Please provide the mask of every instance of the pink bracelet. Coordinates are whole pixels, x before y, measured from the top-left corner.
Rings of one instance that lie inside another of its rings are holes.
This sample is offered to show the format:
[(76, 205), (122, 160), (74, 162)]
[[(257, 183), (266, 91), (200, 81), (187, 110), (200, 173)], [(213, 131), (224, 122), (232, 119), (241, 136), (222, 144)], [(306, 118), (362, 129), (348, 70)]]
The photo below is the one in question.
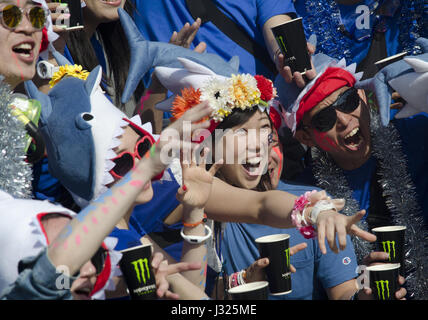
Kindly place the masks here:
[(309, 192), (307, 192), (295, 200), (295, 203), (291, 214), (291, 218), (294, 226), (298, 229), (305, 239), (310, 239), (316, 237), (316, 229), (312, 226), (310, 222), (306, 221), (304, 214), (305, 209), (311, 204), (309, 199), (311, 195), (318, 191), (314, 190)]

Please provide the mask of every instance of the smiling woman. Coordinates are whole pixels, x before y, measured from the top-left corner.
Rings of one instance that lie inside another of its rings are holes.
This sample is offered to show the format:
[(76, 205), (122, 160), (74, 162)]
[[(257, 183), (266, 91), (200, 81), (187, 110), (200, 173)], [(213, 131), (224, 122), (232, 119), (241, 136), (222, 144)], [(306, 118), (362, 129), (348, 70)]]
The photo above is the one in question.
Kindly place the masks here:
[(47, 17), (47, 12), (40, 6), (34, 2), (30, 1), (0, 1), (0, 16), (1, 20), (0, 31), (0, 67), (0, 74), (4, 76), (7, 83), (13, 88), (23, 81), (31, 79), (35, 74), (35, 67), (39, 53), (42, 36), (42, 28), (44, 27)]

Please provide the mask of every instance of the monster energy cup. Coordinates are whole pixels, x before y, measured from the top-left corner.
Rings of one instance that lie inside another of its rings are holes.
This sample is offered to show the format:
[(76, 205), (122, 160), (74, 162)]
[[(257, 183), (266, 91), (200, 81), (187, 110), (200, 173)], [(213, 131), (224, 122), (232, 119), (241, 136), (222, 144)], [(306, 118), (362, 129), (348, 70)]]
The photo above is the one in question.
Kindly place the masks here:
[(132, 300), (150, 300), (157, 299), (156, 292), (156, 284), (154, 274), (151, 265), (152, 245), (142, 245), (120, 251), (123, 255), (120, 262), (120, 266)]
[(276, 234), (258, 238), (254, 241), (257, 243), (261, 259), (267, 257), (269, 260), (269, 265), (265, 268), (269, 284), (270, 295), (281, 295), (290, 293), (292, 291), (291, 282), (290, 257), (289, 239), (291, 235), (285, 234)]
[(282, 54), (284, 55), (284, 66), (289, 66), (293, 75), (296, 71), (304, 75), (306, 71), (311, 69), (311, 63), (309, 55), (304, 31), (302, 22), (302, 18), (298, 18), (286, 22), (278, 26), (271, 28)]
[(385, 252), (389, 254), (388, 263), (398, 263), (401, 265), (400, 270), (400, 274), (404, 276), (404, 248), (405, 234), (406, 226), (386, 226), (372, 229), (375, 234), (377, 238), (376, 243), (376, 250)]
[(380, 265), (371, 266), (366, 269), (369, 273), (370, 281), (370, 288), (372, 289), (373, 295), (376, 300), (395, 300), (395, 294), (399, 289), (399, 285), (398, 281), (400, 264), (382, 264)]

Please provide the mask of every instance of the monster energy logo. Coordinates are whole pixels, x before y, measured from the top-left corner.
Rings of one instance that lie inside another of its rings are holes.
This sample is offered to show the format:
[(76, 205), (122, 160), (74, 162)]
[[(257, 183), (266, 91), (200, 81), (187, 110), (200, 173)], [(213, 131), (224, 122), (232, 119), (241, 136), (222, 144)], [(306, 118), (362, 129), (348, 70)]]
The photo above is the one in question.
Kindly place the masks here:
[(395, 241), (382, 241), (383, 251), (389, 254), (389, 261), (391, 261), (391, 248), (392, 246), (393, 254), (393, 258), (395, 259), (396, 254), (395, 251)]
[(281, 48), (286, 52), (287, 52), (287, 50), (282, 36), (276, 36), (276, 39)]
[(134, 267), (139, 284), (140, 282), (141, 284), (141, 279), (146, 285), (146, 273), (147, 275), (147, 279), (150, 279), (150, 272), (148, 264), (148, 259), (146, 258), (142, 259), (141, 259), (131, 262), (131, 263)]
[[(387, 280), (382, 280), (380, 281), (375, 281), (376, 286), (379, 299), (380, 300), (384, 300), (389, 299), (390, 295), (389, 286), (389, 281)], [(386, 292), (387, 294), (385, 298), (385, 287), (386, 288)], [(382, 299), (381, 297), (382, 294)]]
[(286, 265), (288, 269), (290, 266), (290, 249), (288, 248), (284, 250), (284, 251), (286, 255)]

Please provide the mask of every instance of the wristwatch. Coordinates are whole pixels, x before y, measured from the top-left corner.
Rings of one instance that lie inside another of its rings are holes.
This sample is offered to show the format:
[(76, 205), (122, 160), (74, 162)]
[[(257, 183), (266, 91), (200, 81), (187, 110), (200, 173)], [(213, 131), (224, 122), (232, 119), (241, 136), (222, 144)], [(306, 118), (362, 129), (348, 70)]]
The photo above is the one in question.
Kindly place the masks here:
[(205, 224), (206, 235), (204, 236), (186, 235), (184, 233), (184, 227), (181, 229), (180, 234), (185, 241), (192, 244), (199, 244), (203, 243), (208, 239), (210, 238), (212, 234), (212, 230), (206, 225)]
[(37, 62), (37, 72), (38, 76), (42, 79), (50, 79), (54, 76), (52, 75), (59, 70), (59, 67), (55, 66), (52, 64), (44, 60)]

